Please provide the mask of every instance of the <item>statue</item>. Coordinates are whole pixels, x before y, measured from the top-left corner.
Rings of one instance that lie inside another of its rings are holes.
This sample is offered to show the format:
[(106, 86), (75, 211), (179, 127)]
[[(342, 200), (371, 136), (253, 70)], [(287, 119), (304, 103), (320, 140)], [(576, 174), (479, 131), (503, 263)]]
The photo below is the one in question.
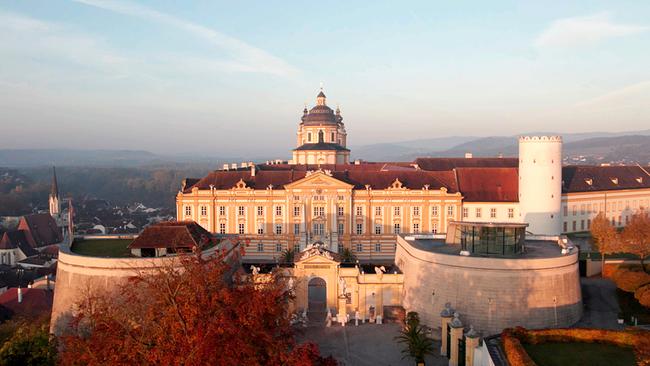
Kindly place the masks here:
[(380, 267), (375, 266), (374, 269), (380, 280), (383, 276), (383, 273), (387, 272), (384, 266), (380, 266)]
[(347, 290), (346, 286), (346, 282), (344, 278), (340, 276), (339, 281), (339, 288), (341, 297), (342, 297), (346, 296)]
[(251, 265), (250, 268), (253, 275), (258, 275), (260, 271), (260, 268), (253, 265)]
[(294, 287), (294, 281), (293, 277), (290, 277), (287, 284), (287, 287), (290, 292), (293, 291)]

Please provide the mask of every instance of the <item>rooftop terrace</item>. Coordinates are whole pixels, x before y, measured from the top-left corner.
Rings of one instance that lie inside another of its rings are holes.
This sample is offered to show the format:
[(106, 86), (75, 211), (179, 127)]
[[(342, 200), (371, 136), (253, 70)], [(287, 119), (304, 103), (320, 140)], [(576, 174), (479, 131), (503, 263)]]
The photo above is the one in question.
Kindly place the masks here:
[(75, 239), (71, 247), (71, 251), (76, 254), (95, 257), (121, 258), (124, 257), (133, 257), (128, 246), (134, 239), (112, 238), (94, 238), (92, 239)]

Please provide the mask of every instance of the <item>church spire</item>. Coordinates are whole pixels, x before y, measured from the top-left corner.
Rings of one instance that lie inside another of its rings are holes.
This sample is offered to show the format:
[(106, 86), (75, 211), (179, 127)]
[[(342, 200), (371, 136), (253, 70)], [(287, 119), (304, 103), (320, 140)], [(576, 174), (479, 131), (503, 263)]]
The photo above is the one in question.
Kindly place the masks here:
[(61, 207), (59, 198), (58, 185), (55, 167), (53, 167), (53, 173), (51, 191), (49, 197), (49, 211), (52, 216), (59, 215), (61, 211)]

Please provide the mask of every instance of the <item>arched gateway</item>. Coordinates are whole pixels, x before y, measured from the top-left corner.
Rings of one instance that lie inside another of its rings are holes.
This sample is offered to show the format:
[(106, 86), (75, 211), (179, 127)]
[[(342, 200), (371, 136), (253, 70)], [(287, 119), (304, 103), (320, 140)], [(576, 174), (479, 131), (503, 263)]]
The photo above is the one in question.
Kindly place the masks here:
[(319, 277), (313, 277), (308, 283), (308, 313), (311, 320), (322, 320), (326, 317), (327, 301), (327, 288), (326, 281)]

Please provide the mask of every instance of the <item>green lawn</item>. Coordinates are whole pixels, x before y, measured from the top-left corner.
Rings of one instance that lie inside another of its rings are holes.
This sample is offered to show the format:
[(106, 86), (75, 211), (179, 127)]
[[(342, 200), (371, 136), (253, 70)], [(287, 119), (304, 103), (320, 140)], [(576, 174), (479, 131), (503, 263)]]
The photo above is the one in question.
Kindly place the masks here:
[(632, 348), (624, 348), (606, 344), (576, 343), (545, 343), (541, 344), (524, 344), (525, 349), (538, 366), (563, 366), (567, 365), (580, 366), (632, 366), (636, 365), (634, 354)]
[(99, 257), (132, 257), (130, 250), (126, 247), (133, 241), (130, 239), (98, 239), (84, 240), (76, 239), (72, 245), (71, 250), (75, 253), (83, 255)]

